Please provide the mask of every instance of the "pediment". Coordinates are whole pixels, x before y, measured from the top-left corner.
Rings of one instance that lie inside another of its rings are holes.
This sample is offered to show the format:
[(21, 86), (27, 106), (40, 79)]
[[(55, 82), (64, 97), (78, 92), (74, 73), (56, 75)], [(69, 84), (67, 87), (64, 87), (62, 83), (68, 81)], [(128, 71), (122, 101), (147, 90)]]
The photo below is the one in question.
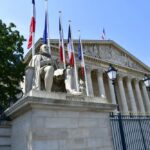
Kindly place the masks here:
[(108, 61), (113, 64), (117, 64), (122, 66), (132, 68), (140, 71), (149, 72), (150, 70), (150, 68), (143, 63), (139, 60), (136, 58), (131, 54), (116, 43), (113, 41), (108, 40), (108, 41), (101, 42), (95, 41), (90, 42), (84, 41), (83, 44), (84, 54), (88, 56), (97, 58), (101, 59), (105, 61)]
[[(112, 64), (117, 64), (121, 66), (127, 67), (138, 71), (146, 72), (150, 72), (150, 68), (130, 53), (115, 42), (111, 40), (100, 40), (102, 41), (96, 40), (84, 40), (82, 41), (83, 45), (83, 49), (85, 56), (93, 57), (99, 59), (106, 61), (107, 61)], [(55, 49), (59, 49), (58, 46), (59, 41), (55, 39), (52, 39), (51, 42), (51, 47)], [(36, 44), (36, 49), (37, 51), (42, 43), (41, 39), (39, 39)], [(78, 40), (74, 40), (74, 46), (76, 53), (78, 49)], [(28, 62), (31, 57), (31, 49), (26, 56), (25, 59)], [(65, 43), (65, 47), (67, 47), (67, 40), (65, 40), (64, 43)]]

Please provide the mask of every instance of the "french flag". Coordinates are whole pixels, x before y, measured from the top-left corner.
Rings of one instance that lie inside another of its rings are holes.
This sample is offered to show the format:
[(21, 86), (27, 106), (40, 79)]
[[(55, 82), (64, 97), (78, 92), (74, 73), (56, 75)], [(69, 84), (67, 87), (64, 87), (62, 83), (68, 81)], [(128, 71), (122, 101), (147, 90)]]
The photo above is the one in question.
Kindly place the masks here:
[(27, 47), (28, 49), (32, 47), (33, 43), (33, 40), (35, 32), (36, 21), (35, 18), (35, 0), (32, 0), (33, 10), (33, 15), (31, 19), (30, 28), (30, 33), (28, 41), (28, 46)]
[(64, 51), (63, 46), (63, 31), (61, 23), (61, 19), (59, 17), (59, 32), (60, 36), (59, 45), (59, 53), (61, 62), (64, 62), (65, 61), (63, 57), (63, 49)]
[(74, 67), (74, 57), (73, 46), (71, 32), (71, 28), (69, 24), (68, 35), (68, 47), (67, 45), (68, 49), (69, 62), (70, 66)]
[(81, 40), (79, 36), (78, 49), (78, 59), (80, 60), (81, 64), (81, 71), (83, 78), (84, 76), (84, 61), (82, 49), (81, 44)]

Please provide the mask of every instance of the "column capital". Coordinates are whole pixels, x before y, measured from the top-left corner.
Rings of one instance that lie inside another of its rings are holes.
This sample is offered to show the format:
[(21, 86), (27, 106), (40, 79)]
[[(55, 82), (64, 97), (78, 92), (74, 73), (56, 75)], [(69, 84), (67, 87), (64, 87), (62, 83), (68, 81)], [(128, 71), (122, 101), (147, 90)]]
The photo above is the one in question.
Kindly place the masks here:
[(105, 71), (103, 68), (98, 68), (97, 71), (98, 75), (102, 76)]
[(117, 78), (120, 82), (125, 76), (122, 74), (118, 74), (117, 77)]
[(139, 78), (134, 78), (133, 80), (135, 84), (137, 84), (142, 80)]
[(86, 66), (86, 70), (87, 74), (91, 73), (92, 69), (93, 71), (92, 67), (88, 66)]
[(135, 77), (128, 75), (130, 76), (127, 76), (126, 80), (127, 78), (127, 82), (131, 82), (134, 78)]

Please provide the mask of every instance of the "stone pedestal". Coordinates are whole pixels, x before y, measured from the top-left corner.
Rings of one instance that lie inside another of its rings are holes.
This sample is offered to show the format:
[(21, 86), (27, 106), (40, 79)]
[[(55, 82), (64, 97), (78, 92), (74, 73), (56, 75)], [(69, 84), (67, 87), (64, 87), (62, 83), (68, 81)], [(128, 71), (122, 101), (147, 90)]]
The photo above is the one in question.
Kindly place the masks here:
[(60, 93), (50, 93), (35, 91), (30, 91), (26, 96), (19, 101), (6, 111), (7, 116), (11, 117), (12, 121), (11, 150), (102, 150), (114, 150), (111, 131), (110, 126), (109, 117), (109, 113), (116, 109), (116, 104), (106, 104), (101, 102), (101, 98), (96, 98), (77, 96), (68, 95)]

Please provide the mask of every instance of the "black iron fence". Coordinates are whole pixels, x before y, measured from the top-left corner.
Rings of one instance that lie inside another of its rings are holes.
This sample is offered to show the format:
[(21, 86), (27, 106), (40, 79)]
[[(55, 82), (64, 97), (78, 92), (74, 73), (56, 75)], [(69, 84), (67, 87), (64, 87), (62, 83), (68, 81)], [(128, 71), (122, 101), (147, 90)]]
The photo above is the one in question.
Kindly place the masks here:
[(115, 150), (150, 150), (150, 116), (140, 116), (128, 115), (124, 115), (118, 114), (116, 115), (112, 113), (110, 115), (110, 119), (112, 131), (113, 139)]

